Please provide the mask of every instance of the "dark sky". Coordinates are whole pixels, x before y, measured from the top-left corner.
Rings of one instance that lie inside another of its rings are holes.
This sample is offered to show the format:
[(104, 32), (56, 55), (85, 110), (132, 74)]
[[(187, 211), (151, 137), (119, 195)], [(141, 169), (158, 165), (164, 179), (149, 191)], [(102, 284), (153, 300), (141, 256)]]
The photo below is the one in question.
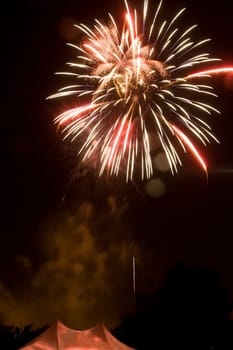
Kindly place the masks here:
[[(217, 102), (222, 112), (221, 116), (214, 116), (212, 122), (214, 132), (221, 141), (220, 145), (212, 144), (204, 151), (209, 166), (209, 178), (207, 183), (205, 176), (189, 156), (184, 156), (184, 165), (179, 174), (174, 176), (166, 172), (158, 172), (157, 176), (165, 191), (158, 199), (148, 195), (148, 183), (134, 183), (126, 185), (121, 179), (103, 178), (99, 180), (96, 174), (77, 165), (74, 147), (62, 142), (52, 120), (68, 102), (45, 101), (46, 97), (62, 86), (61, 78), (54, 76), (53, 72), (63, 70), (65, 62), (74, 54), (64, 43), (79, 39), (77, 31), (73, 29), (73, 23), (83, 22), (91, 24), (93, 17), (105, 19), (109, 11), (117, 18), (122, 16), (123, 1), (112, 1), (100, 0), (96, 3), (73, 0), (29, 0), (15, 4), (2, 11), (2, 54), (7, 61), (2, 65), (3, 81), (3, 108), (1, 122), (1, 215), (0, 276), (0, 322), (14, 324), (32, 323), (39, 325), (52, 322), (58, 317), (72, 327), (88, 327), (101, 320), (110, 325), (117, 324), (121, 312), (131, 309), (132, 297), (131, 257), (136, 256), (137, 270), (137, 288), (141, 293), (161, 285), (165, 271), (177, 261), (213, 269), (219, 273), (222, 284), (233, 300), (233, 240), (232, 217), (233, 191), (233, 142), (232, 138), (233, 122), (232, 115), (233, 77), (223, 75), (213, 79), (213, 84), (219, 97)], [(184, 6), (188, 8), (183, 20), (184, 26), (199, 23), (197, 34), (202, 38), (211, 37), (212, 41), (208, 48), (212, 55), (223, 59), (224, 64), (233, 65), (233, 40), (232, 11), (228, 1), (167, 1), (163, 4), (165, 16)]]

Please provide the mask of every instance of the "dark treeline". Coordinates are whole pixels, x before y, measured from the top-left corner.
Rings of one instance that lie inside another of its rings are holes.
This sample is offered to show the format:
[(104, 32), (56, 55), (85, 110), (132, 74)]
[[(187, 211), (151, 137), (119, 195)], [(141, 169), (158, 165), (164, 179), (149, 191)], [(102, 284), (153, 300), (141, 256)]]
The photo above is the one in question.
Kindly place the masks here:
[(34, 325), (28, 325), (26, 326), (21, 328), (12, 326), (0, 326), (0, 349), (3, 350), (16, 350), (28, 343), (36, 337), (38, 336), (48, 328), (48, 326), (40, 327), (42, 328), (36, 328), (32, 326)]
[[(162, 287), (149, 295), (139, 295), (135, 297), (135, 312), (129, 315), (124, 316), (120, 324), (116, 329), (112, 331), (117, 338), (128, 345), (140, 350), (169, 350), (173, 349), (186, 350), (233, 350), (233, 322), (230, 318), (230, 313), (233, 305), (230, 302), (225, 291), (221, 286), (217, 273), (206, 269), (196, 268), (181, 264), (178, 264), (168, 272)], [(48, 326), (36, 330), (31, 324), (23, 328), (0, 326), (0, 349), (9, 350), (14, 350), (18, 349), (29, 342), (43, 332)]]

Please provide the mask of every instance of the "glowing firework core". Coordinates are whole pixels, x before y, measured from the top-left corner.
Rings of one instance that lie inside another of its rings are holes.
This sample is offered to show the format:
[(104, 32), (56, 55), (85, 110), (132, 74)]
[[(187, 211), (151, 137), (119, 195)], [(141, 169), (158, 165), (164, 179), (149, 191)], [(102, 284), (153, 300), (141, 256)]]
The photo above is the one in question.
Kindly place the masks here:
[(201, 79), (208, 74), (216, 73), (225, 69), (207, 69), (198, 73), (194, 73), (191, 69), (219, 59), (210, 58), (208, 53), (198, 51), (207, 40), (194, 43), (189, 36), (195, 25), (181, 32), (175, 25), (178, 19), (185, 9), (180, 10), (170, 21), (159, 22), (159, 14), (162, 2), (161, 0), (155, 11), (152, 23), (148, 25), (148, 0), (144, 1), (141, 27), (136, 10), (130, 11), (128, 4), (125, 0), (126, 16), (121, 31), (113, 18), (109, 13), (109, 23), (105, 24), (96, 19), (92, 29), (82, 24), (77, 26), (84, 34), (84, 41), (79, 45), (69, 44), (78, 50), (77, 63), (67, 63), (77, 72), (67, 72), (59, 73), (75, 77), (79, 83), (62, 88), (49, 98), (63, 97), (74, 94), (78, 97), (78, 107), (70, 109), (59, 115), (54, 121), (64, 128), (65, 137), (71, 137), (71, 140), (77, 139), (80, 143), (79, 153), (84, 161), (92, 159), (98, 167), (100, 175), (106, 172), (111, 175), (121, 173), (125, 174), (126, 180), (133, 178), (135, 170), (139, 164), (142, 179), (152, 177), (153, 171), (149, 135), (152, 131), (159, 140), (168, 160), (172, 172), (177, 171), (181, 161), (178, 153), (179, 149), (189, 150), (206, 172), (207, 167), (203, 158), (190, 139), (189, 135), (194, 137), (205, 145), (212, 139), (217, 141), (205, 119), (213, 112), (219, 113), (217, 109), (208, 104), (203, 100), (204, 96), (216, 96), (212, 91), (212, 86), (196, 83), (197, 79)]

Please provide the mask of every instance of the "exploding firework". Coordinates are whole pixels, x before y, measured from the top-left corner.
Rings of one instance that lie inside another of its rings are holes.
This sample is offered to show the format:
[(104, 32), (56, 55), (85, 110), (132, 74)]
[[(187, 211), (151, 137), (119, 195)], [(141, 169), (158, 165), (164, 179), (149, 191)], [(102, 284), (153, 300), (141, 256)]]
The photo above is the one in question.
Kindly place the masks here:
[[(55, 121), (62, 130), (66, 138), (78, 141), (78, 152), (84, 161), (95, 162), (100, 176), (104, 173), (111, 175), (124, 174), (127, 182), (140, 169), (141, 179), (150, 178), (153, 174), (153, 168), (151, 144), (151, 135), (157, 138), (166, 155), (172, 173), (177, 172), (181, 164), (180, 151), (190, 151), (203, 169), (207, 172), (206, 163), (191, 139), (196, 139), (205, 145), (212, 140), (218, 141), (211, 131), (207, 118), (213, 113), (220, 112), (205, 100), (205, 96), (215, 96), (212, 86), (202, 84), (202, 78), (232, 68), (214, 69), (202, 68), (208, 63), (219, 60), (202, 51), (202, 46), (210, 39), (194, 42), (190, 36), (196, 24), (182, 31), (175, 25), (185, 9), (181, 9), (170, 21), (160, 21), (161, 0), (150, 22), (148, 0), (144, 1), (142, 16), (138, 16), (137, 11), (132, 11), (125, 0), (126, 13), (121, 28), (110, 13), (106, 24), (96, 19), (92, 29), (83, 24), (75, 26), (83, 33), (83, 40), (79, 45), (69, 44), (78, 51), (77, 62), (69, 63), (70, 71), (58, 73), (76, 78), (76, 83), (62, 88), (49, 98), (59, 98), (75, 94), (78, 99), (78, 106), (68, 110), (56, 117)], [(197, 67), (202, 70), (196, 73), (192, 69)]]

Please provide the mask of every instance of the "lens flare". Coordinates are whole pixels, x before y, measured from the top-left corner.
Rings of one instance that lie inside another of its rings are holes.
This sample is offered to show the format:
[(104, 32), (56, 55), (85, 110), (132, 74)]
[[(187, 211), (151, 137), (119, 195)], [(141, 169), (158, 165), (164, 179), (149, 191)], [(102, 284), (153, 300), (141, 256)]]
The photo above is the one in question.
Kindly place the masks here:
[(127, 181), (132, 179), (138, 173), (142, 179), (149, 178), (153, 175), (152, 152), (149, 136), (153, 133), (160, 143), (167, 158), (172, 173), (176, 172), (182, 164), (180, 155), (181, 151), (189, 150), (206, 173), (207, 165), (202, 155), (194, 144), (196, 140), (205, 145), (212, 140), (218, 141), (212, 132), (208, 122), (209, 115), (220, 112), (208, 101), (216, 96), (211, 85), (202, 84), (203, 79), (214, 74), (232, 72), (232, 67), (210, 69), (208, 63), (220, 60), (212, 57), (201, 48), (209, 39), (196, 42), (190, 36), (196, 25), (181, 30), (177, 25), (185, 9), (181, 9), (171, 20), (160, 20), (162, 1), (159, 2), (157, 8), (149, 8), (149, 1), (145, 0), (139, 17), (136, 8), (133, 12), (125, 0), (126, 13), (124, 22), (119, 25), (110, 13), (106, 24), (96, 19), (92, 27), (81, 24), (75, 26), (84, 34), (80, 45), (70, 44), (77, 52), (77, 60), (68, 64), (70, 71), (57, 73), (74, 78), (74, 83), (62, 88), (48, 98), (63, 98), (74, 94), (78, 98), (77, 106), (61, 113), (55, 120), (65, 136), (72, 141), (77, 140), (78, 151), (83, 160), (96, 164), (99, 175), (124, 175)]

